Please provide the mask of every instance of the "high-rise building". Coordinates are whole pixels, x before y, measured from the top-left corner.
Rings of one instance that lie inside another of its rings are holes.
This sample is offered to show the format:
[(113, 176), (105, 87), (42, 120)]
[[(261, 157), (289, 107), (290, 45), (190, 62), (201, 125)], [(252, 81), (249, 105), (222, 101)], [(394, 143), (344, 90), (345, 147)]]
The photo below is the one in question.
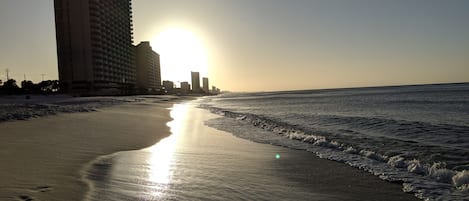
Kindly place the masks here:
[(139, 44), (135, 47), (136, 59), (136, 81), (137, 87), (140, 91), (145, 92), (155, 92), (161, 90), (161, 82), (160, 63), (159, 54), (153, 51), (148, 41), (144, 41)]
[(64, 88), (70, 92), (87, 93), (121, 93), (132, 88), (135, 84), (136, 79), (133, 48), (131, 0), (54, 0), (59, 78), (59, 79)]
[(192, 92), (195, 93), (200, 93), (201, 91), (200, 85), (200, 81), (199, 72), (191, 72), (192, 86)]
[(203, 88), (204, 93), (208, 93), (210, 92), (209, 89), (209, 82), (208, 78), (204, 77), (203, 80), (203, 85), (202, 90)]

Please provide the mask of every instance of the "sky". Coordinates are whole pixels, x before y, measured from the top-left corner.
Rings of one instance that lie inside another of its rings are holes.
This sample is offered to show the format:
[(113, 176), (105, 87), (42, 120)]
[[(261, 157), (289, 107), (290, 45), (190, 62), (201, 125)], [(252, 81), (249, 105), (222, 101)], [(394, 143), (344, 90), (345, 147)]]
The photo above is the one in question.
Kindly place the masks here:
[[(210, 84), (225, 90), (236, 91), (269, 91), (416, 84), (460, 82), (469, 82), (469, 0), (394, 0), (390, 1), (364, 0), (178, 0), (133, 0), (134, 42), (150, 41), (153, 49), (161, 55), (162, 78), (174, 81), (190, 81), (190, 70), (200, 71), (202, 77), (209, 77)], [(57, 79), (57, 65), (53, 5), (53, 0), (0, 0), (0, 79), (5, 80), (5, 69), (9, 68), (11, 77), (21, 81), (24, 75), (34, 81), (40, 81), (43, 73), (46, 79)]]

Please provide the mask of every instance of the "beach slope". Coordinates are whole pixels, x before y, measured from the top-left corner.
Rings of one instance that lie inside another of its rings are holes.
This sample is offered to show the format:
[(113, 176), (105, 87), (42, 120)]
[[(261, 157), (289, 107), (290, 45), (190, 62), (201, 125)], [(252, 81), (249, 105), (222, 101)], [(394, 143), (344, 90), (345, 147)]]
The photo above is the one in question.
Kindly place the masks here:
[(140, 149), (152, 145), (170, 134), (166, 123), (171, 120), (168, 109), (173, 105), (171, 101), (155, 98), (148, 101), (137, 102), (99, 109), (99, 112), (75, 113), (62, 113), (57, 115), (23, 121), (12, 121), (0, 123), (0, 156), (1, 160), (0, 169), (0, 200), (82, 200), (88, 188), (88, 184), (84, 182), (80, 173), (81, 169), (88, 163), (99, 156), (113, 153), (119, 151)]

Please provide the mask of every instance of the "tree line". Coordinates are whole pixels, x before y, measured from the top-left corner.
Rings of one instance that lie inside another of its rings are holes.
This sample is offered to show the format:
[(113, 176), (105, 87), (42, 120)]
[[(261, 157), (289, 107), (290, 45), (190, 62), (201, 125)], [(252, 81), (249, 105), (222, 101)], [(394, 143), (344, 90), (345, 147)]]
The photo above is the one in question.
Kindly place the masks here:
[(38, 83), (33, 83), (33, 82), (29, 80), (25, 80), (20, 83), (20, 85), (18, 85), (16, 80), (12, 79), (10, 79), (2, 83), (1, 79), (0, 82), (0, 95), (10, 95), (33, 94), (50, 94), (59, 93), (60, 89), (60, 85), (58, 80), (50, 80), (42, 81)]

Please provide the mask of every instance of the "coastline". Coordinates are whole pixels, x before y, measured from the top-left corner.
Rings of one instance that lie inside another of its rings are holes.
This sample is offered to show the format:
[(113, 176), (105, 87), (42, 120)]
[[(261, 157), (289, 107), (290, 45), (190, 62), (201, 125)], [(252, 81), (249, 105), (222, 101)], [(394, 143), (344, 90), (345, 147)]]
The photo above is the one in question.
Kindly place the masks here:
[(104, 107), (95, 112), (61, 113), (25, 121), (10, 121), (0, 123), (0, 142), (1, 146), (0, 155), (3, 161), (0, 167), (0, 200), (83, 200), (89, 186), (82, 179), (81, 171), (84, 166), (99, 157), (121, 151), (141, 149), (152, 145), (170, 134), (169, 129), (166, 124), (171, 120), (169, 109), (173, 104), (190, 98), (147, 97), (146, 101), (115, 105), (111, 107)]
[[(86, 200), (92, 185), (86, 178), (86, 171), (90, 165), (106, 157), (129, 151), (136, 152), (146, 149), (172, 133), (167, 125), (172, 119), (169, 114), (171, 105), (187, 99), (182, 98), (177, 100), (156, 99), (102, 108), (98, 112), (61, 114), (27, 121), (15, 121), (0, 123), (0, 129), (10, 135), (0, 135), (0, 157), (12, 163), (0, 165), (0, 188), (0, 200)], [(400, 190), (401, 186), (381, 180), (377, 177), (347, 165), (319, 158), (308, 152), (253, 142), (233, 136), (229, 133), (206, 126), (204, 122), (208, 117), (215, 118), (220, 117), (202, 109), (194, 109), (187, 118), (194, 122), (186, 129), (203, 128), (203, 130), (196, 129), (199, 134), (198, 140), (204, 139), (209, 145), (228, 148), (220, 153), (213, 154), (208, 161), (222, 161), (234, 157), (231, 161), (239, 165), (241, 160), (245, 160), (245, 166), (238, 168), (241, 172), (237, 175), (244, 176), (244, 171), (251, 175), (262, 176), (267, 169), (277, 190), (282, 189), (282, 182), (293, 185), (307, 196), (314, 193), (319, 200), (376, 200), (375, 198), (382, 200), (418, 200), (413, 195), (404, 193)], [(112, 173), (113, 165), (98, 163), (98, 167)], [(236, 182), (236, 175), (220, 180)], [(272, 157), (276, 153), (280, 153), (283, 159), (277, 160)], [(226, 177), (224, 173), (221, 167), (219, 176)], [(245, 192), (241, 195), (254, 195), (257, 193), (249, 194)], [(220, 191), (220, 199), (225, 191)], [(268, 187), (263, 192), (270, 192)], [(266, 187), (261, 183), (259, 187)], [(260, 178), (263, 182), (268, 180)], [(215, 168), (211, 165), (205, 166)]]
[[(95, 186), (85, 200), (202, 200), (356, 200), (419, 200), (411, 194), (402, 192), (399, 184), (387, 182), (356, 168), (340, 163), (319, 158), (313, 154), (305, 151), (259, 143), (237, 137), (227, 132), (210, 127), (205, 124), (207, 120), (220, 117), (204, 109), (196, 108), (189, 103), (175, 108), (172, 112), (173, 120), (168, 124), (173, 134), (151, 147), (139, 150), (121, 152), (101, 157), (95, 161), (86, 171), (87, 177)], [(281, 157), (275, 158), (276, 154), (280, 153)]]

